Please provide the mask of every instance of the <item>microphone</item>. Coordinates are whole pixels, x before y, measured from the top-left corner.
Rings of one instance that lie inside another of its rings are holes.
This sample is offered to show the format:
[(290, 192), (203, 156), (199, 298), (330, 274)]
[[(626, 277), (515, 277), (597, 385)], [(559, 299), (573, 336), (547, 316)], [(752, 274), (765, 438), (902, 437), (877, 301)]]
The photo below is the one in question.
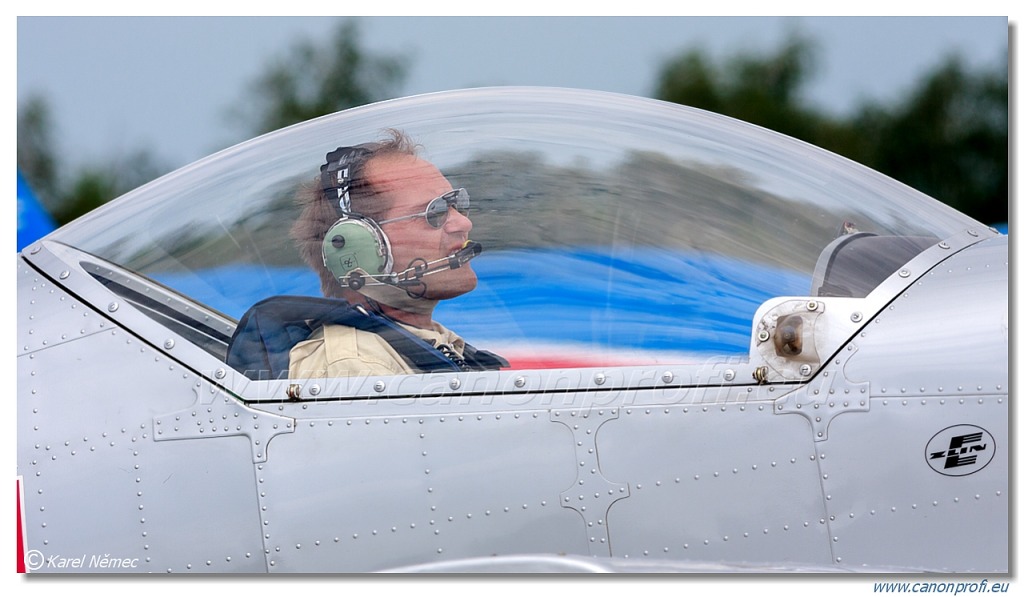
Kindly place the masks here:
[(450, 255), (430, 262), (418, 258), (404, 270), (396, 274), (397, 285), (401, 286), (418, 282), (424, 276), (449, 269), (458, 269), (480, 254), (482, 250), (482, 244), (468, 239), (463, 245), (461, 249)]
[[(368, 275), (357, 269), (347, 275), (349, 287), (381, 303), (416, 313), (424, 302), (417, 300), (406, 300), (406, 296), (410, 299), (421, 299), (426, 295), (427, 285), (423, 280), (425, 276), (447, 270), (460, 268), (482, 252), (482, 245), (475, 241), (467, 240), (460, 249), (449, 255), (429, 262), (418, 256), (402, 271), (380, 276)], [(403, 296), (398, 296), (395, 292), (401, 292)]]
[(457, 269), (472, 259), (479, 255), (482, 251), (482, 245), (475, 241), (467, 240), (464, 244), (462, 249), (451, 255), (448, 259), (450, 269)]

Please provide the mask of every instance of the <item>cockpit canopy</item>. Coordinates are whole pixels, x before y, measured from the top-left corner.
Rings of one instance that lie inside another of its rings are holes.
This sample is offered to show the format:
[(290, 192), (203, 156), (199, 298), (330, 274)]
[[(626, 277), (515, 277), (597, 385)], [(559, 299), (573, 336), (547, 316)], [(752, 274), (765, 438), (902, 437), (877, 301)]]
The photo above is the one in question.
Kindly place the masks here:
[[(505, 355), (514, 368), (693, 362), (712, 356), (747, 355), (758, 307), (773, 296), (865, 296), (913, 256), (955, 233), (980, 224), (926, 196), (857, 164), (781, 135), (711, 113), (662, 102), (614, 94), (563, 89), (493, 88), (430, 94), (352, 109), (278, 131), (228, 149), (146, 185), (56, 232), (50, 238), (167, 287), (186, 301), (235, 321), (255, 303), (275, 295), (321, 296), (319, 278), (300, 258), (288, 229), (297, 216), (296, 190), (317, 178), (326, 154), (337, 147), (381, 139), (386, 129), (399, 129), (421, 146), (420, 156), (436, 165), (455, 186), (467, 189), (473, 202), (471, 238), (481, 244), (484, 252), (472, 262), (480, 283), (474, 292), (440, 303), (434, 318), (475, 344)], [(230, 330), (222, 330), (203, 347), (221, 358)]]

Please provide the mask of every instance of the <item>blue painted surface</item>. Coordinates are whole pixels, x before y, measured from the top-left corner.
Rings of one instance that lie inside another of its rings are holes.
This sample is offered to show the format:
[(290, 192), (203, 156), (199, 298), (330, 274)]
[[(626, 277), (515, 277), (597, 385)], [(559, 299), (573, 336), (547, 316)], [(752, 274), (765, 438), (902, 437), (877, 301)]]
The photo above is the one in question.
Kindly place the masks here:
[[(475, 345), (488, 346), (516, 343), (555, 345), (564, 344), (588, 350), (619, 349), (695, 352), (710, 354), (746, 354), (753, 316), (759, 304), (774, 296), (807, 294), (810, 282), (804, 274), (714, 255), (631, 248), (626, 256), (613, 254), (608, 248), (541, 249), (487, 252), (472, 263), (480, 281), (477, 290), (439, 305), (434, 318), (457, 331)], [(238, 265), (203, 271), (200, 275), (160, 275), (159, 281), (237, 320), (252, 303), (275, 294), (320, 296), (319, 281), (313, 272), (304, 268), (268, 268)]]
[(805, 275), (718, 256), (633, 248), (625, 259), (604, 249), (580, 248), (571, 250), (541, 250), (498, 252), (482, 256), (474, 265), (480, 281), (477, 291), (439, 305), (434, 318), (475, 341), (502, 342), (582, 343), (594, 349), (627, 347), (637, 349), (732, 354), (747, 353), (753, 316), (758, 306), (773, 295), (805, 295), (811, 283)]
[(19, 169), (17, 175), (17, 251), (19, 252), (26, 246), (44, 236), (55, 229), (55, 223), (52, 218), (41, 205)]

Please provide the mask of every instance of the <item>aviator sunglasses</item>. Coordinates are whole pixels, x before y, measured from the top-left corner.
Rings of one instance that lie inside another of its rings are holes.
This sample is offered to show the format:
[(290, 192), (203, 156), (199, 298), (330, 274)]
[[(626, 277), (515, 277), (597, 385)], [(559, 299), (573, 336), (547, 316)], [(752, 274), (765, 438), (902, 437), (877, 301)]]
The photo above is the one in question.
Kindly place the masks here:
[(436, 229), (441, 228), (446, 223), (450, 208), (454, 207), (461, 215), (468, 216), (470, 201), (468, 192), (462, 187), (448, 192), (430, 201), (424, 212), (378, 221), (379, 225), (420, 217), (424, 217), (429, 225)]

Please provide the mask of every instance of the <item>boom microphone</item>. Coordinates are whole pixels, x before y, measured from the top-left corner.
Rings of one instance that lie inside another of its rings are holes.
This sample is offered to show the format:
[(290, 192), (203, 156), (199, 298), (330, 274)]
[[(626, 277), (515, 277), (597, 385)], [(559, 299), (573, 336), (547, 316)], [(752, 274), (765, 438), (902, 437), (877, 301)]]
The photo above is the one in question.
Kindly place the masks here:
[(482, 245), (475, 241), (467, 240), (461, 249), (448, 258), (450, 269), (457, 269), (472, 259), (478, 256), (482, 251)]
[(458, 269), (480, 254), (482, 250), (482, 245), (475, 241), (467, 240), (461, 249), (450, 255), (430, 262), (418, 258), (419, 263), (414, 262), (404, 270), (396, 274), (400, 285), (407, 284), (420, 280), (424, 276), (450, 269)]

